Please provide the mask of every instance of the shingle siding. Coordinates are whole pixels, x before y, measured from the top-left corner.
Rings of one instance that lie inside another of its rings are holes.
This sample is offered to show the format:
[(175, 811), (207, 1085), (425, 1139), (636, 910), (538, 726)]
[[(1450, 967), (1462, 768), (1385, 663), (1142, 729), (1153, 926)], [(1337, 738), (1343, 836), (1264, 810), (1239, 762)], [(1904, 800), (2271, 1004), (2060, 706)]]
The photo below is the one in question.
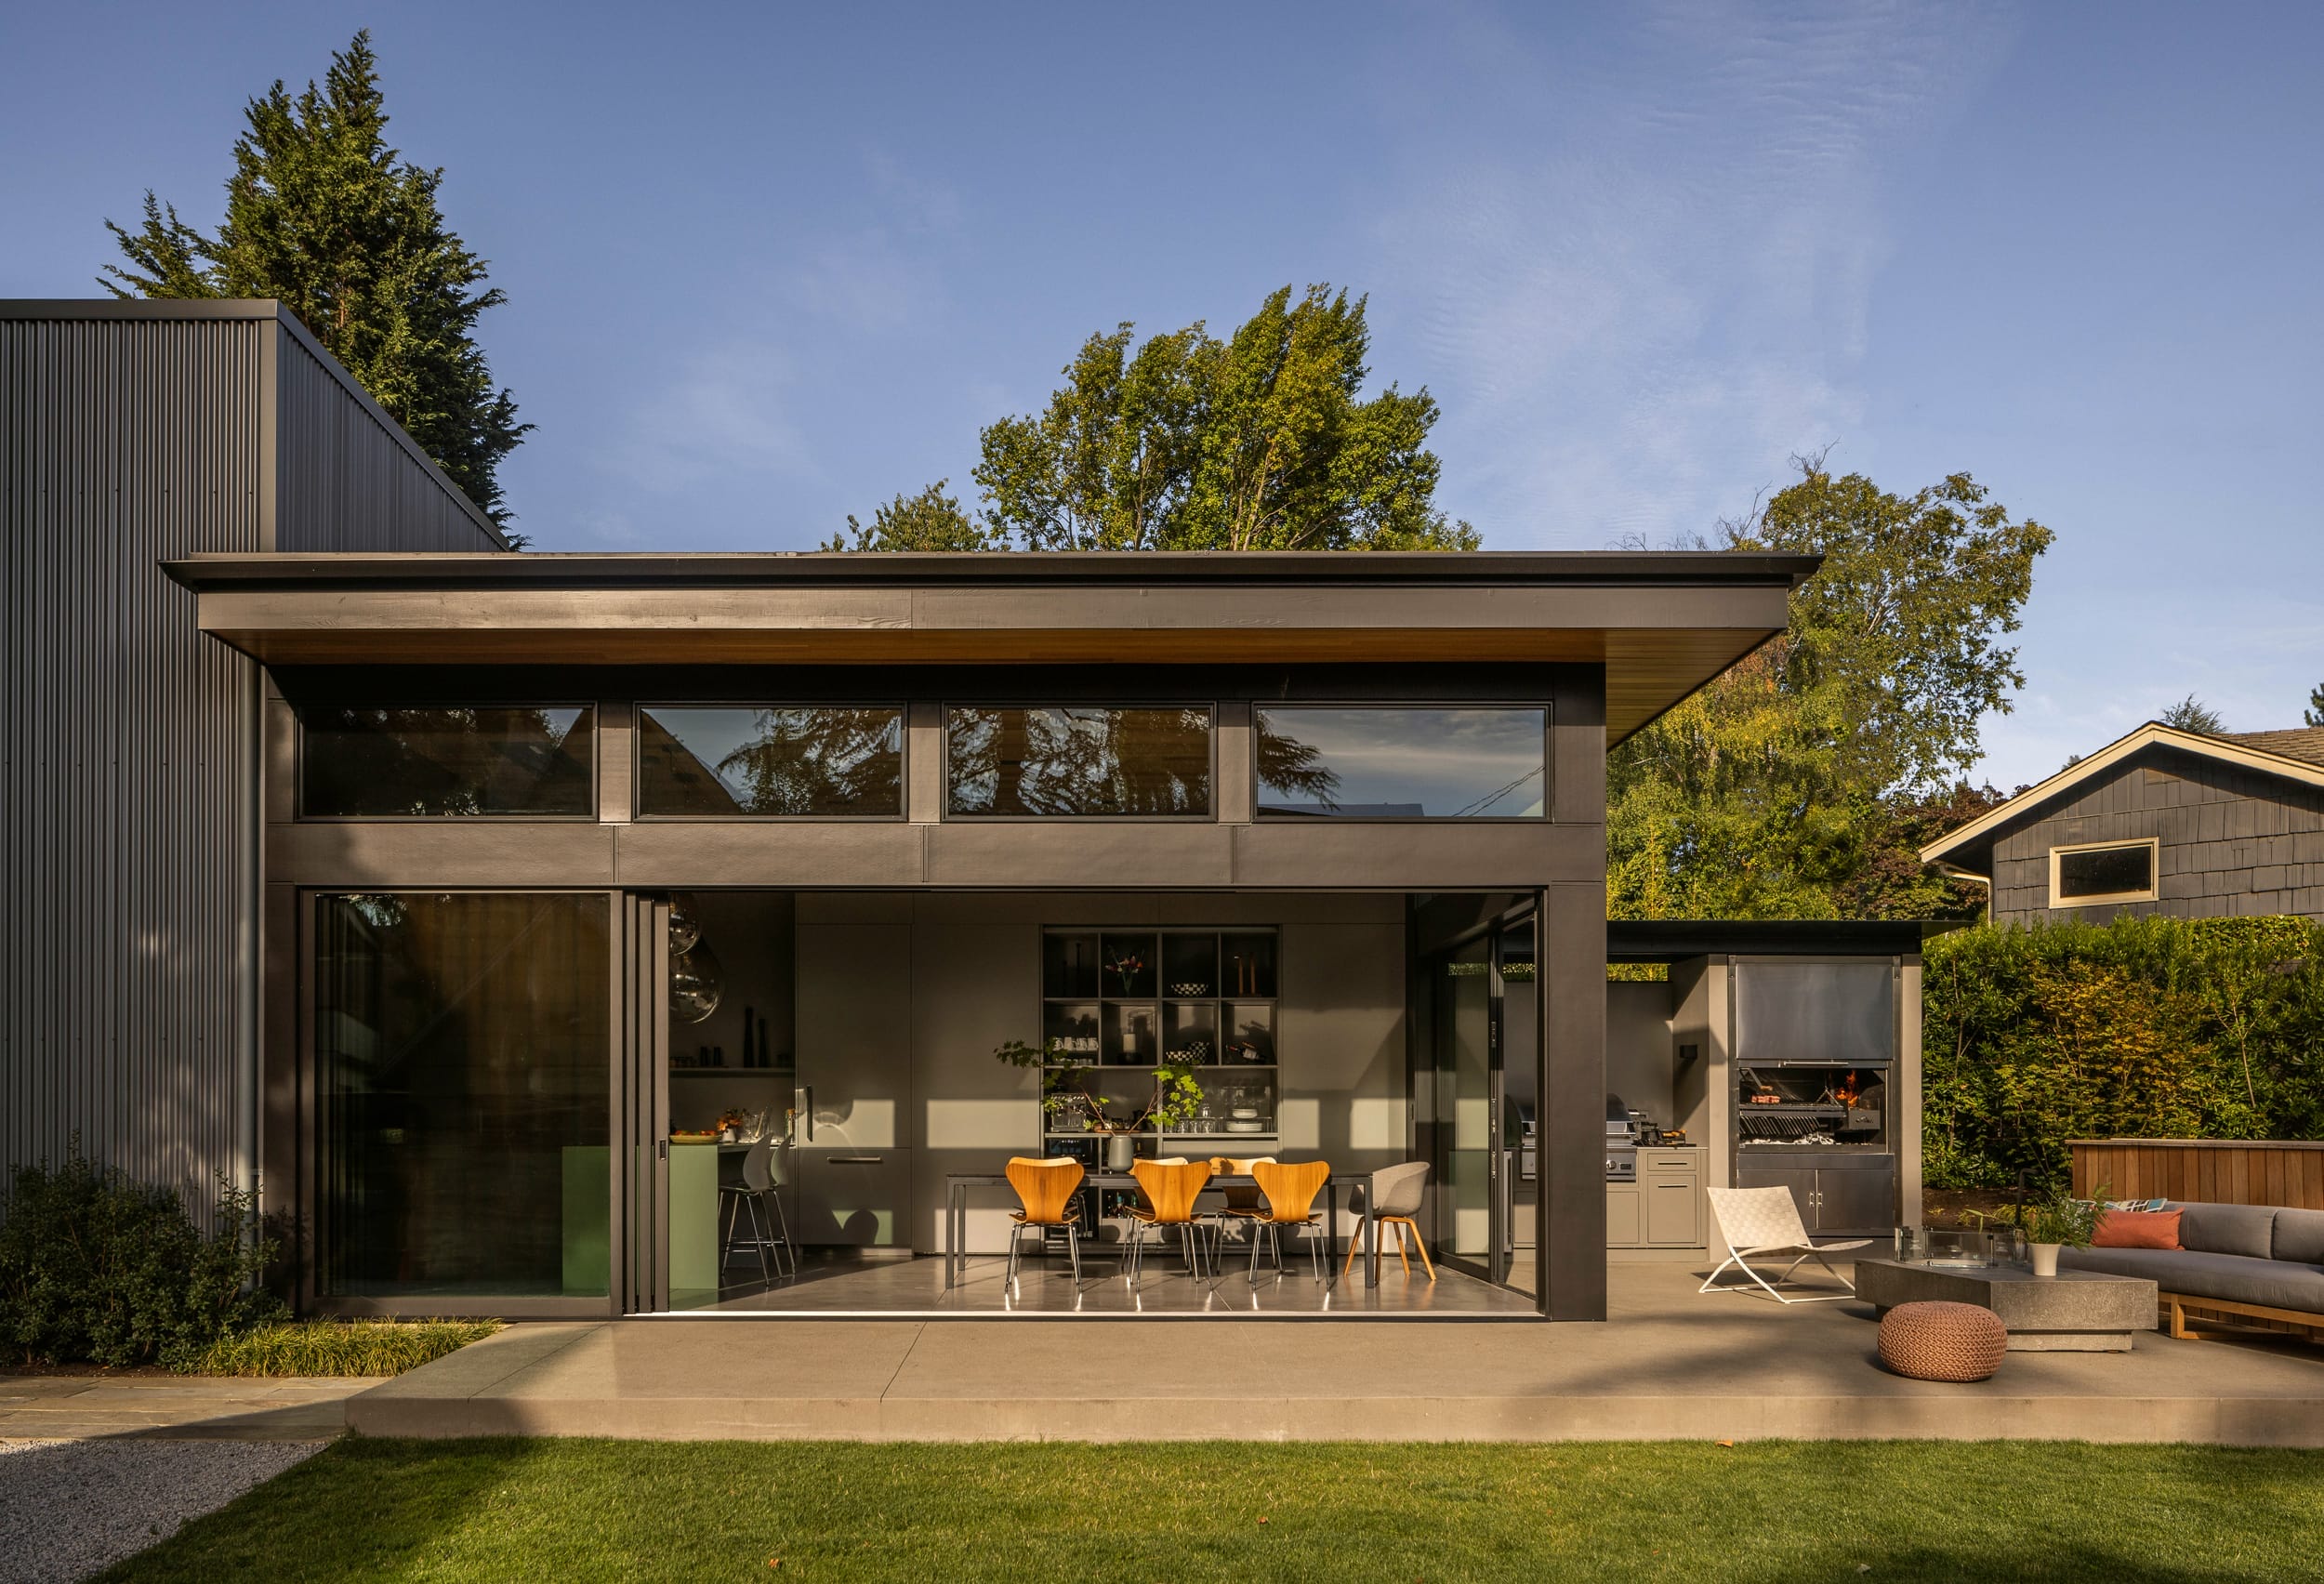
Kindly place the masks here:
[[(2040, 819), (2002, 833), (1993, 847), (1992, 917), (1997, 923), (2079, 917), (2101, 921), (2122, 912), (2187, 917), (2290, 914), (2324, 917), (2324, 789), (2166, 749), (2153, 749), (2121, 764)], [(2159, 839), (2158, 902), (2052, 909), (2049, 904), (2049, 856), (2052, 847), (2150, 838)]]

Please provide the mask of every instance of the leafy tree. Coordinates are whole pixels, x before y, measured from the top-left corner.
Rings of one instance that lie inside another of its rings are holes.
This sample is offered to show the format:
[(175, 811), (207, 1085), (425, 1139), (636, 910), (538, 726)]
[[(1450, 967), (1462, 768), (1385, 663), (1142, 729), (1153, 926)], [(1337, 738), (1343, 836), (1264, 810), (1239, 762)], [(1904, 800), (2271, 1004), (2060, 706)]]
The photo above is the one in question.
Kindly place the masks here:
[(1406, 395), (1393, 386), (1366, 401), (1366, 299), (1314, 284), (1294, 304), (1287, 285), (1270, 295), (1257, 313), (1221, 342), (1200, 322), (1132, 348), (1133, 324), (1092, 336), (1063, 371), (1065, 380), (1040, 415), (1006, 417), (984, 429), (975, 480), (984, 493), (987, 527), (1030, 549), (1463, 549), (1478, 544), (1469, 524), (1449, 522), (1432, 504), (1440, 464), (1424, 443), (1439, 410), (1425, 389)]
[(1851, 915), (1927, 917), (1968, 903), (1936, 881), (1905, 883), (1898, 866), (1913, 834), (1962, 792), (1946, 793), (1978, 758), (1978, 719), (2009, 705), (2023, 678), (2002, 636), (2016, 629), (2036, 561), (2053, 536), (2036, 521), (2015, 521), (1964, 472), (1907, 496), (1886, 493), (1863, 475), (1831, 476), (1817, 458), (1800, 459), (1801, 477), (1741, 521), (1721, 526), (1726, 548), (1822, 553), (1824, 567), (1793, 596), (1788, 631), (1620, 746), (1609, 758), (1609, 904), (1613, 917), (1817, 917)]
[(2311, 692), (2308, 704), (2303, 714), (2304, 724), (2312, 727), (2324, 727), (2324, 682), (2319, 682)]
[(2164, 710), (2159, 718), (2160, 723), (2185, 732), (2213, 736), (2223, 734), (2226, 729), (2223, 719), (2191, 693)]
[(944, 493), (948, 480), (941, 480), (908, 498), (900, 494), (889, 504), (876, 508), (873, 523), (867, 528), (850, 513), (845, 533), (836, 535), (821, 548), (829, 551), (850, 550), (944, 552), (985, 550), (1005, 548), (997, 534), (964, 512), (957, 499)]
[(246, 107), (247, 128), (236, 142), (225, 218), (216, 236), (205, 236), (147, 191), (142, 224), (135, 232), (106, 221), (129, 267), (108, 266), (99, 283), (123, 297), (279, 298), (465, 493), (500, 524), (509, 521), (495, 469), (533, 426), (518, 422), (511, 393), (495, 387), (485, 357), (471, 334), (482, 311), (506, 300), (498, 288), (483, 287), (488, 268), (446, 225), (437, 202), (443, 171), (404, 164), (383, 139), (388, 119), (367, 31), (334, 58), (324, 86), (291, 99), (281, 81)]

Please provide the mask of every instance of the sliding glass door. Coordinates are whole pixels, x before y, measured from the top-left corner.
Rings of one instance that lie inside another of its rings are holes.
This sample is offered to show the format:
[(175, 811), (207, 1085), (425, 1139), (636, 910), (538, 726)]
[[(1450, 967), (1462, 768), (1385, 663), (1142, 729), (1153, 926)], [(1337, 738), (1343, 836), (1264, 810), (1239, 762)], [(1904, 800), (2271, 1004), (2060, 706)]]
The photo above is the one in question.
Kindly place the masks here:
[[(1497, 922), (1423, 959), (1430, 1046), (1427, 1070), (1415, 1077), (1431, 1088), (1419, 1114), (1433, 1120), (1424, 1132), (1433, 1181), (1433, 1240), (1455, 1266), (1499, 1284), (1532, 1285), (1536, 1175), (1530, 1127), (1535, 1117), (1539, 1021), (1534, 918), (1528, 914)], [(1513, 1051), (1514, 1071), (1503, 1057)]]
[(605, 1304), (612, 1282), (612, 899), (604, 893), (376, 892), (323, 894), (313, 898), (313, 1048), (317, 1161), (315, 1285), (318, 1298), (366, 1308), (418, 1313), (505, 1312), (516, 1305)]

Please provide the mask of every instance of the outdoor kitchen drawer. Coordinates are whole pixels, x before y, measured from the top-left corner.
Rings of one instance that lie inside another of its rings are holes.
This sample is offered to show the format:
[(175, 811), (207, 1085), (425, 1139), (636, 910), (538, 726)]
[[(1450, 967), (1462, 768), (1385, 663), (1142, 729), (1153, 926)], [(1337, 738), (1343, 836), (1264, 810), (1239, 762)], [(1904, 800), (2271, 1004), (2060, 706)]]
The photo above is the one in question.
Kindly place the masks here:
[(1642, 1150), (1638, 1152), (1637, 1164), (1641, 1176), (1657, 1172), (1696, 1173), (1698, 1169), (1698, 1151), (1680, 1150)]
[(1637, 1162), (1643, 1213), (1643, 1245), (1659, 1247), (1698, 1247), (1704, 1246), (1704, 1201), (1699, 1151), (1684, 1149), (1641, 1150)]

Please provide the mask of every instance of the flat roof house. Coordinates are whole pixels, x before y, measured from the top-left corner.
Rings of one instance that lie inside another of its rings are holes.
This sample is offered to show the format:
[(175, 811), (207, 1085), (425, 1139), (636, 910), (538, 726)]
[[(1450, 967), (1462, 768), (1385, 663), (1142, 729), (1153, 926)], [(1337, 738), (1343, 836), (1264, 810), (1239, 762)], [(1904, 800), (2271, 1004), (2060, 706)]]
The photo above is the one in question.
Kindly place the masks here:
[[(1407, 1158), (1431, 1165), (1421, 1227), (1452, 1271), (1435, 1306), (1603, 1319), (1608, 1225), (1604, 751), (1779, 629), (1812, 558), (1749, 554), (1195, 555), (515, 554), (272, 303), (0, 305), (7, 548), (6, 1148), (13, 1163), (84, 1145), (149, 1179), (241, 1178), (301, 1227), (301, 1297), (322, 1313), (596, 1314), (726, 1307), (903, 1307), (946, 1302), (955, 1254), (999, 1252), (1012, 1234), (992, 1177), (1012, 1155), (1103, 1157), (1080, 1094), (1139, 1101), (1162, 1060), (1194, 1067), (1204, 1101), (1132, 1146), (1147, 1155), (1325, 1158), (1335, 1184)], [(855, 1279), (732, 1290), (739, 1171), (758, 1134), (777, 1139), (786, 1242)], [(1126, 1185), (1092, 1195), (1092, 1227), (1129, 1208)], [(1045, 1053), (1033, 1069), (993, 1059), (1013, 1040)]]
[(2286, 914), (2324, 919), (2324, 727), (2211, 735), (2148, 722), (1925, 848), (1921, 859), (1989, 884), (1991, 921), (2018, 924), (2073, 917), (2102, 921), (2127, 912), (2185, 918)]

